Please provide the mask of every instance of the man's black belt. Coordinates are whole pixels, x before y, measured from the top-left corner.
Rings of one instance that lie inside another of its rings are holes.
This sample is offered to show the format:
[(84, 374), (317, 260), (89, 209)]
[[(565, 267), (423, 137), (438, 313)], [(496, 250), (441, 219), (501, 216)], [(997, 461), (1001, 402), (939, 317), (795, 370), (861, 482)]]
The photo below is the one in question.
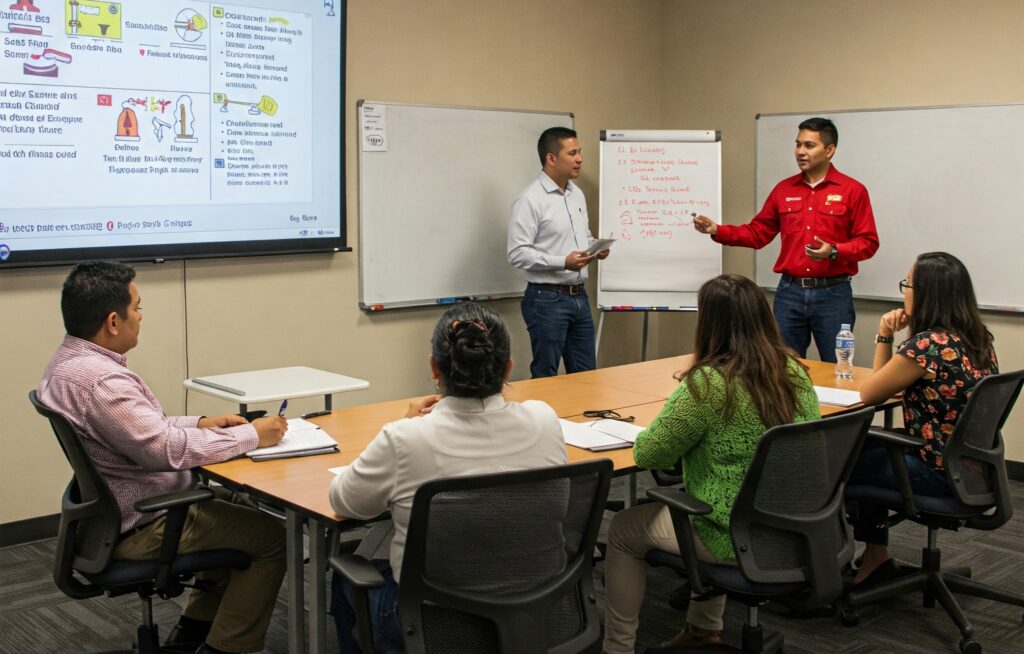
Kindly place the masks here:
[(844, 283), (848, 283), (852, 280), (850, 275), (845, 275), (833, 277), (815, 278), (807, 278), (795, 277), (783, 274), (782, 278), (784, 282), (795, 283), (802, 288), (809, 288), (828, 287)]
[(558, 291), (572, 295), (576, 295), (584, 292), (585, 288), (584, 283), (568, 285), (541, 283), (529, 282), (528, 285), (533, 287), (549, 289)]

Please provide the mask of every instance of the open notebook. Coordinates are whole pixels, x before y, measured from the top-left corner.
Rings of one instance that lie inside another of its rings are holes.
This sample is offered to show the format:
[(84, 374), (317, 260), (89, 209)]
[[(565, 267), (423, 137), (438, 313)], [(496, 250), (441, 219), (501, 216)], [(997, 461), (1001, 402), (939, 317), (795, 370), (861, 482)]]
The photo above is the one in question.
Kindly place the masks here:
[(578, 423), (560, 419), (565, 444), (591, 451), (600, 451), (632, 447), (635, 437), (645, 428), (638, 425), (620, 420), (604, 419)]
[(288, 428), (283, 438), (277, 445), (254, 449), (245, 454), (255, 461), (261, 461), (292, 457), (307, 456), (334, 452), (338, 451), (337, 443), (330, 435), (315, 424), (300, 418), (288, 419)]

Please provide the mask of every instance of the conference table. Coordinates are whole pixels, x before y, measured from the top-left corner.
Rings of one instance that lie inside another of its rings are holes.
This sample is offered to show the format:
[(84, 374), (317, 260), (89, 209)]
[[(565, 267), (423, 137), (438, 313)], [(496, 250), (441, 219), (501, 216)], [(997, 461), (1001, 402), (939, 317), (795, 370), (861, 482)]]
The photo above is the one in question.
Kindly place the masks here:
[[(289, 652), (307, 652), (307, 634), (304, 611), (305, 600), (309, 605), (308, 649), (318, 654), (325, 652), (327, 627), (326, 596), (326, 574), (330, 532), (363, 524), (335, 514), (328, 501), (328, 488), (335, 475), (330, 469), (351, 464), (385, 424), (404, 417), (410, 399), (400, 399), (335, 410), (329, 415), (311, 419), (338, 441), (339, 452), (332, 454), (257, 462), (244, 458), (202, 467), (199, 474), (232, 489), (248, 493), (258, 502), (284, 511), (287, 532)], [(509, 401), (544, 400), (563, 418), (583, 422), (585, 411), (612, 409), (635, 417), (637, 425), (647, 425), (654, 419), (679, 382), (672, 375), (692, 365), (691, 354), (554, 377), (509, 382), (502, 393)], [(855, 390), (873, 371), (855, 367), (852, 380), (836, 380), (833, 364), (804, 360), (814, 385)], [(595, 453), (567, 445), (568, 461), (575, 462), (604, 458), (612, 460), (616, 475), (624, 475), (637, 471), (630, 448)], [(304, 528), (308, 535), (311, 576), (308, 591), (304, 584)], [(850, 407), (820, 405), (822, 416), (861, 408), (860, 404)], [(894, 398), (877, 408), (885, 412), (887, 425), (891, 424), (891, 411), (899, 402)]]

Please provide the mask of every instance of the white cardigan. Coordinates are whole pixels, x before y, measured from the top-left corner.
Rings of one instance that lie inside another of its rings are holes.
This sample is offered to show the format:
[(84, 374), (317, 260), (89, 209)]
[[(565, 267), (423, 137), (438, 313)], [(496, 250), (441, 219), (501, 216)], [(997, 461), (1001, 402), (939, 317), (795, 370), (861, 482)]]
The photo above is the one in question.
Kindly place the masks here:
[(507, 402), (499, 393), (483, 399), (448, 397), (441, 399), (426, 416), (402, 419), (385, 425), (359, 458), (337, 476), (330, 488), (330, 505), (339, 515), (368, 520), (390, 509), (394, 526), (389, 556), (395, 580), (399, 580), (413, 496), (420, 485), (432, 479), (565, 464), (567, 457), (559, 421), (552, 407), (541, 401)]

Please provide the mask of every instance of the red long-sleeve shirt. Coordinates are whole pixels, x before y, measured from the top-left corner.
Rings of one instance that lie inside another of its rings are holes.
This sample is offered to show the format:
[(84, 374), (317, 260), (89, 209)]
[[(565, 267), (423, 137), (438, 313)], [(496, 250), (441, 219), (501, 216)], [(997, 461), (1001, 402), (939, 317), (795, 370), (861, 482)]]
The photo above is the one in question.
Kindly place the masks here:
[[(822, 278), (857, 274), (859, 262), (872, 257), (880, 246), (869, 196), (863, 184), (830, 166), (825, 178), (812, 188), (801, 173), (780, 181), (768, 196), (762, 210), (746, 225), (720, 225), (713, 239), (724, 245), (761, 248), (781, 233), (781, 251), (774, 267), (775, 272), (798, 277)], [(839, 255), (836, 260), (827, 259), (816, 261), (807, 256), (804, 249), (805, 245), (820, 247), (816, 237), (836, 246)]]

